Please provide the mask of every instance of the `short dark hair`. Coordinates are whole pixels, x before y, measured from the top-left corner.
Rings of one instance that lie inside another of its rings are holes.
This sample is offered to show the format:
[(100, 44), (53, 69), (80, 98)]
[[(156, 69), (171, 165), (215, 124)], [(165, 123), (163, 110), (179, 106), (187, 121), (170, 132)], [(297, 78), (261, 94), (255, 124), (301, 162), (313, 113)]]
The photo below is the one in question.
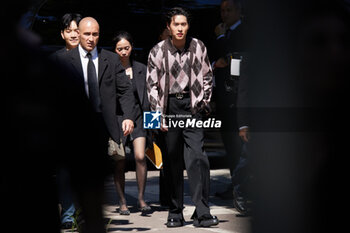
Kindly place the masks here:
[(63, 15), (61, 19), (61, 23), (60, 27), (61, 31), (63, 31), (68, 28), (69, 28), (70, 25), (72, 21), (76, 21), (77, 26), (82, 18), (82, 16), (80, 14), (76, 13), (67, 13)]
[(175, 7), (173, 8), (172, 8), (167, 12), (165, 16), (166, 24), (169, 25), (170, 25), (171, 21), (173, 17), (173, 16), (178, 15), (182, 15), (186, 17), (187, 19), (188, 24), (190, 24), (191, 18), (190, 12), (185, 9), (180, 7)]

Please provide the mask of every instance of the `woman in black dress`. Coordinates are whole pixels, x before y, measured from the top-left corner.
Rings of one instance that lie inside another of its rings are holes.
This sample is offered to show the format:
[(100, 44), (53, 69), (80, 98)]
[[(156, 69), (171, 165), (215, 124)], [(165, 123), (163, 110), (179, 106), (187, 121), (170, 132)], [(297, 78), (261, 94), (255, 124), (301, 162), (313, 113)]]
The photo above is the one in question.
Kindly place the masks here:
[[(147, 212), (151, 210), (150, 206), (145, 202), (144, 197), (145, 188), (147, 177), (147, 166), (145, 154), (146, 143), (146, 139), (149, 134), (143, 127), (143, 111), (149, 111), (149, 103), (146, 88), (146, 67), (145, 65), (130, 58), (133, 47), (133, 40), (130, 34), (124, 31), (119, 31), (113, 40), (115, 47), (115, 51), (119, 56), (126, 73), (129, 78), (132, 85), (136, 104), (134, 108), (135, 114), (134, 131), (127, 137), (123, 138), (123, 144), (128, 143), (132, 144), (132, 148), (134, 153), (136, 165), (136, 176), (138, 187), (138, 203), (139, 207), (142, 212)], [(125, 159), (123, 160), (118, 160), (114, 180), (119, 197), (120, 205), (119, 212), (123, 215), (128, 215), (131, 213), (128, 209), (124, 193), (125, 180), (125, 176), (124, 172), (125, 168)]]

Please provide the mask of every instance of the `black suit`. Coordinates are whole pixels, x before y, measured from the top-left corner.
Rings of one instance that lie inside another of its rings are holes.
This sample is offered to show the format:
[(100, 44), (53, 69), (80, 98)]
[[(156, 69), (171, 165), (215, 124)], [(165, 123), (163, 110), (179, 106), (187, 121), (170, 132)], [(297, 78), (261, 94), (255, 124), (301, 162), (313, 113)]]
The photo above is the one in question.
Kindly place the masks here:
[[(231, 111), (235, 111), (237, 98), (238, 86), (239, 77), (232, 77), (230, 74), (230, 62), (227, 67), (223, 68), (214, 68), (215, 82), (215, 100), (218, 108), (219, 114), (221, 113), (226, 114), (228, 110)], [(226, 31), (225, 37), (220, 38), (216, 42), (216, 52), (214, 58), (216, 60), (221, 57), (227, 58), (231, 55), (235, 58), (241, 57), (246, 53), (247, 49), (247, 42), (245, 24), (244, 26), (243, 22), (233, 30)], [(233, 130), (237, 130), (237, 126), (234, 121), (230, 120), (226, 128), (231, 131)], [(227, 86), (230, 86), (232, 90), (227, 90)]]
[[(8, 46), (4, 49), (4, 57), (9, 58), (3, 60), (4, 70), (4, 86), (17, 88), (8, 88), (2, 92), (5, 96), (4, 101), (5, 124), (2, 128), (4, 151), (12, 151), (1, 157), (0, 167), (1, 175), (1, 189), (0, 196), (3, 201), (2, 210), (7, 213), (3, 218), (3, 232), (16, 232), (23, 231), (26, 227), (35, 225), (40, 215), (40, 227), (36, 231), (41, 232), (60, 232), (59, 212), (57, 202), (57, 191), (54, 178), (56, 167), (64, 164), (71, 167), (74, 172), (72, 176), (75, 190), (78, 194), (77, 199), (85, 213), (85, 222), (88, 232), (105, 232), (102, 213), (101, 188), (103, 180), (99, 178), (106, 168), (102, 163), (101, 149), (96, 141), (100, 139), (94, 126), (93, 113), (85, 96), (85, 91), (78, 84), (65, 67), (51, 62), (43, 51), (39, 49), (37, 44), (32, 44), (31, 37), (33, 32), (21, 31), (16, 27), (12, 28), (16, 30), (8, 30), (10, 40), (5, 42)], [(21, 220), (20, 226), (16, 217), (18, 210), (23, 210), (23, 202), (30, 213)]]
[[(100, 220), (102, 215), (103, 189), (105, 176), (113, 169), (112, 164), (108, 158), (107, 153), (108, 137), (113, 138), (116, 142), (120, 142), (121, 132), (117, 117), (117, 112), (123, 115), (124, 119), (129, 119), (133, 120), (133, 107), (135, 102), (131, 87), (126, 76), (123, 68), (117, 55), (103, 49), (98, 49), (98, 80), (101, 104), (101, 113), (93, 112), (94, 124), (85, 126), (89, 130), (94, 130), (95, 134), (94, 141), (81, 144), (82, 147), (86, 147), (91, 144), (96, 145), (99, 149), (96, 156), (84, 156), (84, 154), (80, 154), (80, 162), (83, 163), (74, 165), (83, 168), (79, 170), (72, 167), (71, 171), (73, 179), (72, 182), (74, 187), (78, 187), (77, 192), (79, 203), (82, 208), (82, 213), (86, 223), (91, 223), (92, 225), (86, 224), (86, 228), (94, 230), (94, 225), (98, 226), (101, 222), (94, 224), (95, 221)], [(57, 56), (57, 62), (67, 67), (72, 77), (72, 82), (76, 83), (82, 96), (88, 101), (88, 96), (85, 89), (83, 69), (79, 51), (79, 46), (65, 53), (59, 53)], [(81, 177), (80, 173), (85, 174), (85, 176)], [(99, 157), (98, 161), (95, 157)], [(91, 110), (93, 109), (90, 103)]]
[(64, 45), (64, 47), (56, 51), (49, 55), (49, 57), (53, 62), (57, 62), (59, 55), (63, 53), (70, 51), (68, 50), (67, 49)]
[[(251, 166), (252, 155), (249, 154), (249, 142), (245, 142), (241, 141), (243, 142), (241, 150), (240, 157), (237, 164), (235, 168), (232, 172), (232, 183), (236, 199), (238, 197), (251, 198), (249, 191), (253, 175), (252, 171)], [(244, 126), (246, 127), (250, 127), (249, 114), (249, 95), (248, 97), (250, 86), (249, 80), (248, 65), (248, 54), (245, 54), (245, 56), (241, 63), (241, 74), (239, 78), (239, 82), (237, 98), (237, 123), (239, 128)]]
[(237, 97), (237, 120), (238, 126), (239, 128), (243, 126), (248, 126), (250, 125), (248, 112), (249, 101), (248, 90), (250, 86), (249, 79), (248, 67), (248, 62), (247, 53), (243, 61), (242, 59), (241, 66), (241, 74), (239, 80), (238, 92)]
[[(57, 166), (56, 179), (59, 203), (61, 204), (61, 214), (60, 218), (61, 220), (61, 224), (62, 224), (75, 221), (72, 215), (73, 215), (76, 210), (74, 204), (74, 195), (72, 190), (72, 186), (70, 170), (67, 165), (72, 163), (68, 162), (66, 163), (58, 164), (61, 166)], [(55, 64), (57, 61), (59, 54), (65, 53), (69, 51), (65, 46), (64, 47), (56, 51), (49, 56), (50, 60)]]
[[(121, 126), (118, 125), (117, 114), (123, 115), (123, 119), (127, 119), (134, 120), (133, 107), (135, 102), (130, 83), (120, 62), (118, 55), (109, 51), (102, 49), (98, 49), (98, 79), (101, 102), (101, 109), (104, 121), (109, 135), (114, 141), (119, 142), (121, 137)], [(84, 81), (83, 70), (78, 47), (64, 53), (58, 54), (58, 60), (68, 63), (70, 63), (71, 67), (77, 82), (79, 82), (82, 88), (84, 88)]]
[[(214, 73), (215, 79), (214, 98), (216, 105), (216, 110), (217, 118), (222, 120), (222, 126), (221, 131), (224, 144), (228, 159), (227, 163), (232, 172), (238, 161), (240, 155), (241, 145), (238, 135), (237, 114), (237, 96), (240, 76), (231, 76), (230, 71), (230, 61), (228, 66), (224, 68), (215, 68)], [(219, 57), (229, 58), (231, 54), (235, 58), (243, 57), (241, 64), (242, 65), (247, 48), (246, 44), (247, 40), (246, 35), (246, 29), (243, 21), (234, 30), (230, 30), (226, 32), (225, 36), (216, 41), (216, 53), (214, 57), (216, 61)]]

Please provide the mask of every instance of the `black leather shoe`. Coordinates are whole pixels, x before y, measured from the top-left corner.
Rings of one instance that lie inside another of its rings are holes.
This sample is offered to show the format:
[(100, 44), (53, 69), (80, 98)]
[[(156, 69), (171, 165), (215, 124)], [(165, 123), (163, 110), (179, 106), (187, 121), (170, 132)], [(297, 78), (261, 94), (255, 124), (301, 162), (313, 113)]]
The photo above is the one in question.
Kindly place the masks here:
[(196, 227), (208, 227), (216, 225), (220, 224), (219, 223), (219, 221), (217, 217), (209, 214), (206, 214), (198, 218), (196, 217), (194, 217), (193, 225)]
[(248, 207), (246, 198), (245, 198), (242, 196), (237, 195), (237, 193), (233, 192), (234, 196), (234, 198), (233, 203), (235, 208), (240, 214), (245, 215), (249, 215), (250, 213), (250, 208)]
[(184, 221), (182, 219), (176, 218), (170, 218), (172, 219), (168, 219), (167, 222), (166, 226), (169, 227), (180, 227), (184, 225)]
[(65, 222), (61, 224), (61, 229), (72, 229), (73, 227), (73, 222)]

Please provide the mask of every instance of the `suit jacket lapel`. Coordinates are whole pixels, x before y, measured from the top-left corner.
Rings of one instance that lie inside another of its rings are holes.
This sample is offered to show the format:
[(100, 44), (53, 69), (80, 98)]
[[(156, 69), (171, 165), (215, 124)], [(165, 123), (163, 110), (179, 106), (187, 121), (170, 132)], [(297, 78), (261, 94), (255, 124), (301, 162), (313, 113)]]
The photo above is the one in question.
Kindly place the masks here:
[(107, 59), (106, 55), (102, 49), (99, 49), (98, 51), (99, 55), (98, 62), (99, 62), (98, 67), (98, 81), (100, 84), (101, 80), (101, 79), (108, 65)]
[(144, 80), (141, 80), (144, 78), (141, 74), (142, 71), (139, 66), (134, 63), (133, 66), (133, 70), (134, 74), (133, 75), (135, 79), (136, 83), (137, 93), (138, 93), (141, 104), (142, 105), (143, 105), (144, 97)]
[(81, 61), (79, 51), (77, 46), (76, 48), (72, 49), (72, 51), (71, 58), (73, 67), (75, 68), (78, 73), (79, 77), (84, 77), (83, 72), (82, 64)]

